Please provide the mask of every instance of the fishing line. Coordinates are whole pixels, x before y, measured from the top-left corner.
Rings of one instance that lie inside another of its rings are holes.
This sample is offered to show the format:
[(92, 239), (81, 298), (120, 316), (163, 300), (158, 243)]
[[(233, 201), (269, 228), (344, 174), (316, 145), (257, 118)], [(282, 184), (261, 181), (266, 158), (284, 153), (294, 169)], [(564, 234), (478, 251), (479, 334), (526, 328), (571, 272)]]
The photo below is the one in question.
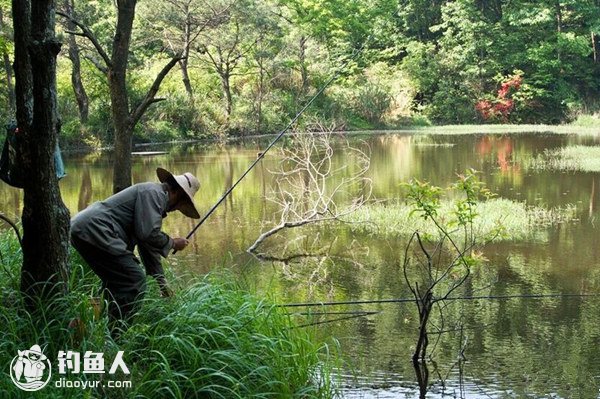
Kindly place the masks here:
[[(509, 295), (487, 296), (470, 296), (450, 297), (443, 299), (447, 301), (458, 300), (500, 300), (521, 298), (526, 299), (553, 298), (562, 298), (595, 297), (600, 296), (600, 294), (525, 294), (521, 295)], [(276, 305), (278, 307), (301, 307), (324, 306), (352, 305), (371, 304), (402, 303), (415, 302), (415, 298), (394, 298), (390, 299), (370, 300), (347, 301), (331, 302), (292, 303)], [(437, 300), (441, 300), (439, 297)]]
[[(270, 143), (263, 151), (259, 153), (257, 157), (254, 161), (242, 175), (238, 179), (221, 197), (207, 212), (190, 232), (186, 237), (188, 240), (206, 220), (226, 198), (233, 190), (244, 178), (262, 159), (265, 155), (283, 136), (297, 121), (304, 112), (327, 87), (344, 71), (351, 61), (357, 58), (359, 54), (361, 54), (370, 38), (370, 35), (363, 43), (361, 47), (352, 54), (337, 71), (304, 106), (288, 124)], [(174, 249), (173, 254), (177, 253)]]
[(292, 315), (311, 316), (334, 315), (372, 315), (382, 313), (379, 311), (345, 311), (323, 312), (312, 312), (303, 312), (287, 313), (287, 315)]
[(364, 314), (355, 314), (357, 315), (353, 315), (337, 318), (325, 320), (315, 322), (299, 325), (290, 328), (302, 328), (329, 323), (339, 321), (343, 321), (353, 319), (360, 317), (367, 316)]

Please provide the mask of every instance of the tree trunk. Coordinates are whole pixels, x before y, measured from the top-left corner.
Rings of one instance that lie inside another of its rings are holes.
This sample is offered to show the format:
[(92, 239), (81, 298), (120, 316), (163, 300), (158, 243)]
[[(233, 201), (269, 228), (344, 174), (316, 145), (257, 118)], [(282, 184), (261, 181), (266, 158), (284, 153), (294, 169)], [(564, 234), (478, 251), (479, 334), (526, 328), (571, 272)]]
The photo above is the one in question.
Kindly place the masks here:
[(188, 98), (193, 105), (194, 102), (194, 95), (193, 90), (189, 76), (188, 67), (188, 62), (187, 58), (183, 58), (179, 63), (182, 75), (182, 79)]
[(591, 41), (593, 52), (593, 57), (594, 63), (597, 63), (598, 61), (598, 51), (596, 34), (592, 31), (591, 32)]
[[(557, 0), (555, 4), (555, 8), (557, 25), (557, 60), (560, 64), (562, 57), (560, 46), (560, 41), (559, 43), (561, 32), (562, 34), (562, 16), (561, 5), (559, 0)], [(562, 67), (561, 70), (562, 72)]]
[(22, 217), (23, 233), (23, 265), (21, 275), (21, 290), (26, 296), (28, 305), (32, 307), (39, 303), (34, 299), (65, 292), (68, 278), (69, 213), (62, 201), (55, 172), (54, 155), (57, 140), (56, 81), (56, 57), (61, 48), (55, 37), (55, 4), (53, 0), (12, 0), (15, 46), (16, 106), (22, 167), (24, 174), (24, 205)]
[(426, 399), (426, 397), (428, 390), (429, 373), (427, 363), (425, 362), (422, 363), (418, 361), (413, 361), (413, 365), (419, 387), (419, 399)]
[(307, 39), (305, 36), (301, 36), (299, 44), (299, 58), (301, 74), (302, 82), (302, 94), (306, 93), (308, 89), (309, 85), (308, 75), (308, 71), (306, 63), (306, 54), (305, 56), (306, 48), (306, 43)]
[(118, 10), (117, 25), (112, 47), (112, 67), (109, 71), (108, 78), (110, 88), (111, 108), (115, 140), (114, 146), (113, 193), (118, 192), (130, 186), (132, 181), (131, 174), (131, 159), (133, 127), (129, 119), (129, 102), (126, 84), (126, 77), (129, 49), (136, 4), (137, 0), (117, 0)]
[(233, 106), (232, 102), (232, 98), (230, 82), (230, 76), (228, 70), (220, 74), (223, 92), (225, 97), (226, 105), (226, 111), (227, 125), (229, 122), (229, 120), (232, 113)]
[(3, 54), (4, 70), (5, 68), (7, 90), (8, 108), (11, 112), (14, 112), (16, 104), (16, 100), (14, 88), (13, 83), (12, 72), (12, 68), (9, 56), (7, 52), (4, 52)]
[[(89, 100), (82, 81), (81, 74), (80, 51), (74, 35), (68, 35), (68, 55), (72, 65), (71, 81), (78, 107), (80, 123), (84, 124), (87, 123), (89, 112)], [(75, 16), (73, 0), (65, 0), (64, 5), (66, 13)], [(74, 31), (78, 28), (71, 20), (67, 19), (65, 23), (67, 30)]]
[(264, 83), (265, 77), (264, 62), (262, 56), (258, 60), (259, 71), (258, 90), (257, 96), (256, 117), (256, 133), (259, 135), (262, 127), (262, 107), (264, 95), (264, 88), (265, 84)]
[(186, 9), (186, 21), (184, 29), (184, 44), (183, 49), (182, 58), (179, 62), (180, 68), (181, 68), (182, 78), (187, 95), (193, 105), (194, 99), (194, 95), (189, 76), (188, 65), (188, 60), (190, 51), (191, 41), (191, 25), (189, 9)]

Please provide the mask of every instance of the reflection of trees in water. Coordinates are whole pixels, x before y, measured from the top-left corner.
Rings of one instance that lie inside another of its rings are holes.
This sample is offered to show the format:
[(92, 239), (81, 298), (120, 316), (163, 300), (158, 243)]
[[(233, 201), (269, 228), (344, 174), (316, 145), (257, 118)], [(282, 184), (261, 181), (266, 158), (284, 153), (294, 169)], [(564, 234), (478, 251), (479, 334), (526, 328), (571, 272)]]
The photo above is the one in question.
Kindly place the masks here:
[(84, 209), (90, 204), (92, 196), (92, 184), (89, 167), (85, 166), (82, 175), (81, 184), (79, 192), (78, 203), (78, 211), (82, 211)]
[(591, 219), (593, 216), (594, 211), (596, 207), (595, 206), (595, 200), (596, 202), (595, 193), (595, 178), (592, 178), (591, 192), (590, 195), (588, 210), (588, 217)]
[[(226, 157), (225, 172), (224, 185), (224, 189), (223, 194), (233, 185), (233, 162), (229, 148), (225, 148)], [(234, 193), (232, 191), (225, 200), (225, 206), (229, 205), (229, 209), (233, 212), (233, 197)]]

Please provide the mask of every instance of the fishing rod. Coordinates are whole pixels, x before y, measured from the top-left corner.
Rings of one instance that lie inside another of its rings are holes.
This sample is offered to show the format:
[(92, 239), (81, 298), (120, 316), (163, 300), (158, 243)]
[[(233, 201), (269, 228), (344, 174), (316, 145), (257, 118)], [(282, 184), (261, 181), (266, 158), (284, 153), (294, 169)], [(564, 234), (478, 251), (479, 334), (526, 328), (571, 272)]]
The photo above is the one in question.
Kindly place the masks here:
[[(238, 179), (221, 197), (207, 212), (185, 238), (189, 239), (206, 220), (226, 198), (244, 178), (258, 163), (265, 155), (283, 136), (296, 122), (305, 111), (326, 88), (335, 80), (348, 65), (353, 60), (363, 51), (371, 36), (370, 36), (363, 42), (362, 46), (351, 55), (338, 70), (305, 105), (279, 134), (270, 143), (263, 151), (259, 153), (257, 157), (254, 161), (248, 168)], [(174, 255), (177, 251), (175, 249), (173, 253)]]
[[(509, 295), (487, 296), (470, 296), (450, 297), (443, 299), (448, 301), (455, 300), (495, 300), (518, 299), (516, 298), (527, 299), (554, 298), (562, 298), (595, 297), (600, 296), (600, 294), (524, 294), (522, 295)], [(329, 302), (292, 303), (276, 305), (279, 307), (305, 307), (352, 305), (374, 304), (397, 303), (402, 303), (415, 302), (415, 298), (393, 298), (391, 299), (369, 300), (345, 301)]]

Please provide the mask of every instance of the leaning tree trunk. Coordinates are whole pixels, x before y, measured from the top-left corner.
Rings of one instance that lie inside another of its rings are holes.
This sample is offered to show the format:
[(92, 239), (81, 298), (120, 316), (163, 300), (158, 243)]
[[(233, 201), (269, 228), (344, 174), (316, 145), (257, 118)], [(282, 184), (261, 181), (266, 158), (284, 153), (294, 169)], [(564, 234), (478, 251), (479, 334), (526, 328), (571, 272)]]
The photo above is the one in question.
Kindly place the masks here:
[(57, 141), (56, 57), (61, 47), (55, 36), (55, 2), (51, 0), (12, 0), (15, 50), (16, 108), (24, 185), (24, 207), (22, 217), (23, 233), (23, 265), (21, 275), (21, 289), (28, 299), (29, 306), (38, 303), (33, 299), (64, 292), (68, 275), (68, 253), (69, 213), (62, 201), (57, 180), (53, 155)]
[(182, 80), (189, 100), (192, 105), (194, 102), (194, 96), (193, 89), (189, 75), (188, 65), (188, 61), (186, 57), (179, 62), (179, 63), (182, 75)]
[(108, 77), (110, 89), (111, 108), (115, 139), (114, 147), (113, 192), (118, 192), (131, 185), (131, 159), (133, 128), (129, 118), (129, 103), (126, 82), (126, 75), (131, 34), (135, 12), (136, 0), (120, 0), (118, 4), (118, 17), (116, 30), (113, 42), (112, 55), (112, 67), (109, 71)]
[[(68, 35), (68, 55), (72, 64), (71, 79), (73, 89), (78, 107), (80, 123), (84, 124), (87, 123), (89, 112), (89, 99), (84, 87), (81, 76), (81, 72), (80, 51), (74, 35)], [(65, 10), (69, 15), (75, 15), (73, 0), (64, 0)], [(65, 23), (66, 27), (69, 31), (76, 31), (76, 25), (72, 21), (67, 19)]]

